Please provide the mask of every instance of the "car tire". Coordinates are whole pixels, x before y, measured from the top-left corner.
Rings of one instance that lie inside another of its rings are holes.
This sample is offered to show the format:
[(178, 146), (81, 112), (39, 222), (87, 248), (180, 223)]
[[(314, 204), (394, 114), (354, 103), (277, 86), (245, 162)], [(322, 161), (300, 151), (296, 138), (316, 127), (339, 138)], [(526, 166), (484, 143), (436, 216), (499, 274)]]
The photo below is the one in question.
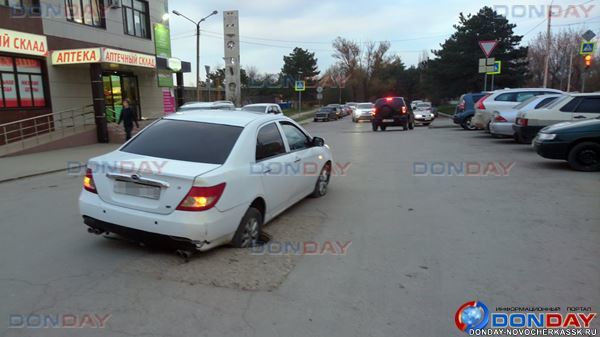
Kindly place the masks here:
[(600, 171), (600, 144), (592, 142), (583, 142), (576, 145), (569, 151), (568, 158), (569, 165), (575, 170), (587, 172)]
[(521, 134), (517, 133), (514, 136), (515, 141), (520, 144), (529, 144), (532, 142), (530, 141), (528, 142)]
[(381, 131), (386, 131), (386, 129), (387, 127), (383, 125), (380, 126)]
[(409, 126), (408, 127), (408, 122), (404, 123), (402, 126), (404, 131), (407, 131)]
[(314, 118), (313, 121), (316, 122), (319, 120), (316, 118)]
[(428, 126), (432, 123), (425, 123), (422, 125), (427, 126)]
[(467, 118), (461, 124), (461, 126), (462, 128), (469, 131), (473, 131), (477, 129), (472, 123), (472, 116)]
[(320, 173), (316, 183), (313, 191), (310, 197), (315, 198), (322, 197), (326, 195), (328, 190), (328, 186), (331, 176), (331, 163), (326, 163)]
[(242, 218), (240, 222), (239, 226), (232, 240), (231, 244), (236, 248), (249, 248), (255, 245), (260, 238), (262, 230), (263, 221), (263, 217), (260, 211), (256, 208), (250, 207)]
[(412, 130), (415, 128), (415, 124), (414, 121), (412, 122), (410, 122), (408, 126), (409, 129)]
[(372, 129), (375, 133), (378, 129), (378, 125), (376, 123), (372, 123)]

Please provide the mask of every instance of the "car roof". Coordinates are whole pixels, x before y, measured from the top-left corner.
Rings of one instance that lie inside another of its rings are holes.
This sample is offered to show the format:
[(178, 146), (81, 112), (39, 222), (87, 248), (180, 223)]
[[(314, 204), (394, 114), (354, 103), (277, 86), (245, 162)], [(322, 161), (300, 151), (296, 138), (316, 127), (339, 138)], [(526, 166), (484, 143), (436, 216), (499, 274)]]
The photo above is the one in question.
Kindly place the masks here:
[(165, 119), (185, 121), (201, 122), (206, 123), (219, 124), (244, 127), (252, 122), (262, 120), (266, 121), (273, 120), (277, 120), (281, 118), (281, 115), (277, 115), (235, 110), (207, 110), (200, 109), (196, 110), (193, 110), (171, 114), (165, 117)]
[(505, 89), (501, 89), (493, 91), (491, 94), (498, 94), (516, 92), (541, 91), (545, 91), (558, 93), (562, 93), (563, 92), (557, 89), (547, 88), (507, 88)]
[(214, 102), (190, 102), (183, 105), (181, 106), (187, 108), (192, 107), (196, 107), (200, 108), (205, 107), (212, 107), (222, 105), (233, 105), (233, 103), (232, 102), (222, 101), (216, 101)]
[(277, 105), (279, 104), (271, 103), (257, 103), (253, 104), (248, 104), (243, 106), (246, 107), (255, 107), (262, 106), (266, 107), (267, 106), (272, 106)]

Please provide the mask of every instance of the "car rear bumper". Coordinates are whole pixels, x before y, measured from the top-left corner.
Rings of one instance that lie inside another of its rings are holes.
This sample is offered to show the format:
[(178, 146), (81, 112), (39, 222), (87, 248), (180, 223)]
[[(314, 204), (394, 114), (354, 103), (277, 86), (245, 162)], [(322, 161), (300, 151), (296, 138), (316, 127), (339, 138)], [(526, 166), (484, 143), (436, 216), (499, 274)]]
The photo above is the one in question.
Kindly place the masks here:
[(515, 124), (512, 124), (515, 138), (523, 141), (527, 143), (529, 143), (534, 139), (537, 134), (543, 127), (544, 126), (523, 126)]
[(384, 119), (376, 117), (372, 118), (372, 123), (375, 123), (379, 125), (390, 126), (402, 126), (407, 123), (409, 119), (408, 115), (403, 115), (401, 116), (396, 116)]
[(490, 124), (490, 130), (491, 134), (496, 135), (513, 136), (515, 132), (514, 133), (513, 127), (513, 123), (507, 122), (494, 122)]
[(422, 123), (430, 123), (434, 121), (435, 119), (435, 117), (427, 118), (423, 118), (415, 117), (415, 122)]
[(108, 232), (114, 232), (136, 240), (164, 237), (170, 238), (178, 242), (183, 242), (187, 248), (191, 244), (202, 250), (206, 250), (224, 242), (229, 242), (233, 236), (245, 211), (243, 207), (239, 206), (224, 212), (219, 211), (216, 207), (202, 212), (196, 212), (174, 211), (170, 214), (161, 214), (151, 213), (109, 204), (100, 199), (98, 195), (83, 190), (79, 199), (79, 206), (80, 212), (88, 226)]
[(542, 157), (550, 159), (565, 160), (567, 159), (569, 147), (569, 143), (563, 142), (558, 142), (550, 141), (542, 142), (536, 139), (535, 138), (533, 142), (533, 146), (536, 152)]
[(371, 114), (361, 114), (363, 115), (359, 115), (354, 117), (356, 121), (361, 120), (365, 120), (370, 121), (372, 118)]

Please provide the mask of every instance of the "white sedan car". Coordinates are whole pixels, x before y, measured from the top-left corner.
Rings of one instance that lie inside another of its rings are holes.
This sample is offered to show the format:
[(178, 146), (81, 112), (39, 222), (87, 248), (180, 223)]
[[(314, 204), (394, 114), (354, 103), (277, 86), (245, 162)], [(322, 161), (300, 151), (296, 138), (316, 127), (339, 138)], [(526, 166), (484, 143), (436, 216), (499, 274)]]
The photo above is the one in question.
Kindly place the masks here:
[(91, 159), (88, 164), (79, 201), (80, 212), (91, 233), (98, 234), (114, 233), (144, 243), (159, 243), (187, 257), (193, 252), (206, 250), (229, 243), (236, 247), (249, 247), (255, 244), (261, 235), (262, 226), (293, 205), (308, 196), (321, 197), (327, 193), (333, 159), (330, 149), (321, 138), (313, 137), (293, 120), (281, 115), (234, 111), (223, 111), (216, 115), (213, 111), (189, 111), (182, 114), (172, 114), (153, 123), (116, 151)]
[(282, 114), (282, 110), (278, 104), (264, 103), (260, 103), (256, 104), (252, 104), (246, 105), (241, 109), (244, 111), (249, 111), (263, 113), (278, 114)]

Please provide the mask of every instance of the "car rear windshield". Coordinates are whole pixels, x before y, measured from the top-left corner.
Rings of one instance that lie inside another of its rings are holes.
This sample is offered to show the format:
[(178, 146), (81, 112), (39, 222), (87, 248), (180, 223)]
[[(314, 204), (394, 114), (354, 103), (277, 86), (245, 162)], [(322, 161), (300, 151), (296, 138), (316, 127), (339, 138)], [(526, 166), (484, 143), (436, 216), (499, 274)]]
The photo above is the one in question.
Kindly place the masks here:
[(245, 108), (244, 106), (242, 110), (246, 111), (259, 112), (264, 112), (266, 111), (266, 107), (264, 106), (246, 106)]
[(167, 159), (201, 163), (222, 164), (226, 161), (243, 128), (235, 126), (197, 122), (162, 119), (146, 129), (120, 150), (124, 152)]
[(360, 109), (369, 109), (373, 108), (374, 105), (369, 103), (367, 104), (359, 104), (358, 107)]
[(331, 107), (325, 107), (323, 108), (322, 109), (321, 107), (320, 112), (331, 112), (335, 111), (335, 108)]

